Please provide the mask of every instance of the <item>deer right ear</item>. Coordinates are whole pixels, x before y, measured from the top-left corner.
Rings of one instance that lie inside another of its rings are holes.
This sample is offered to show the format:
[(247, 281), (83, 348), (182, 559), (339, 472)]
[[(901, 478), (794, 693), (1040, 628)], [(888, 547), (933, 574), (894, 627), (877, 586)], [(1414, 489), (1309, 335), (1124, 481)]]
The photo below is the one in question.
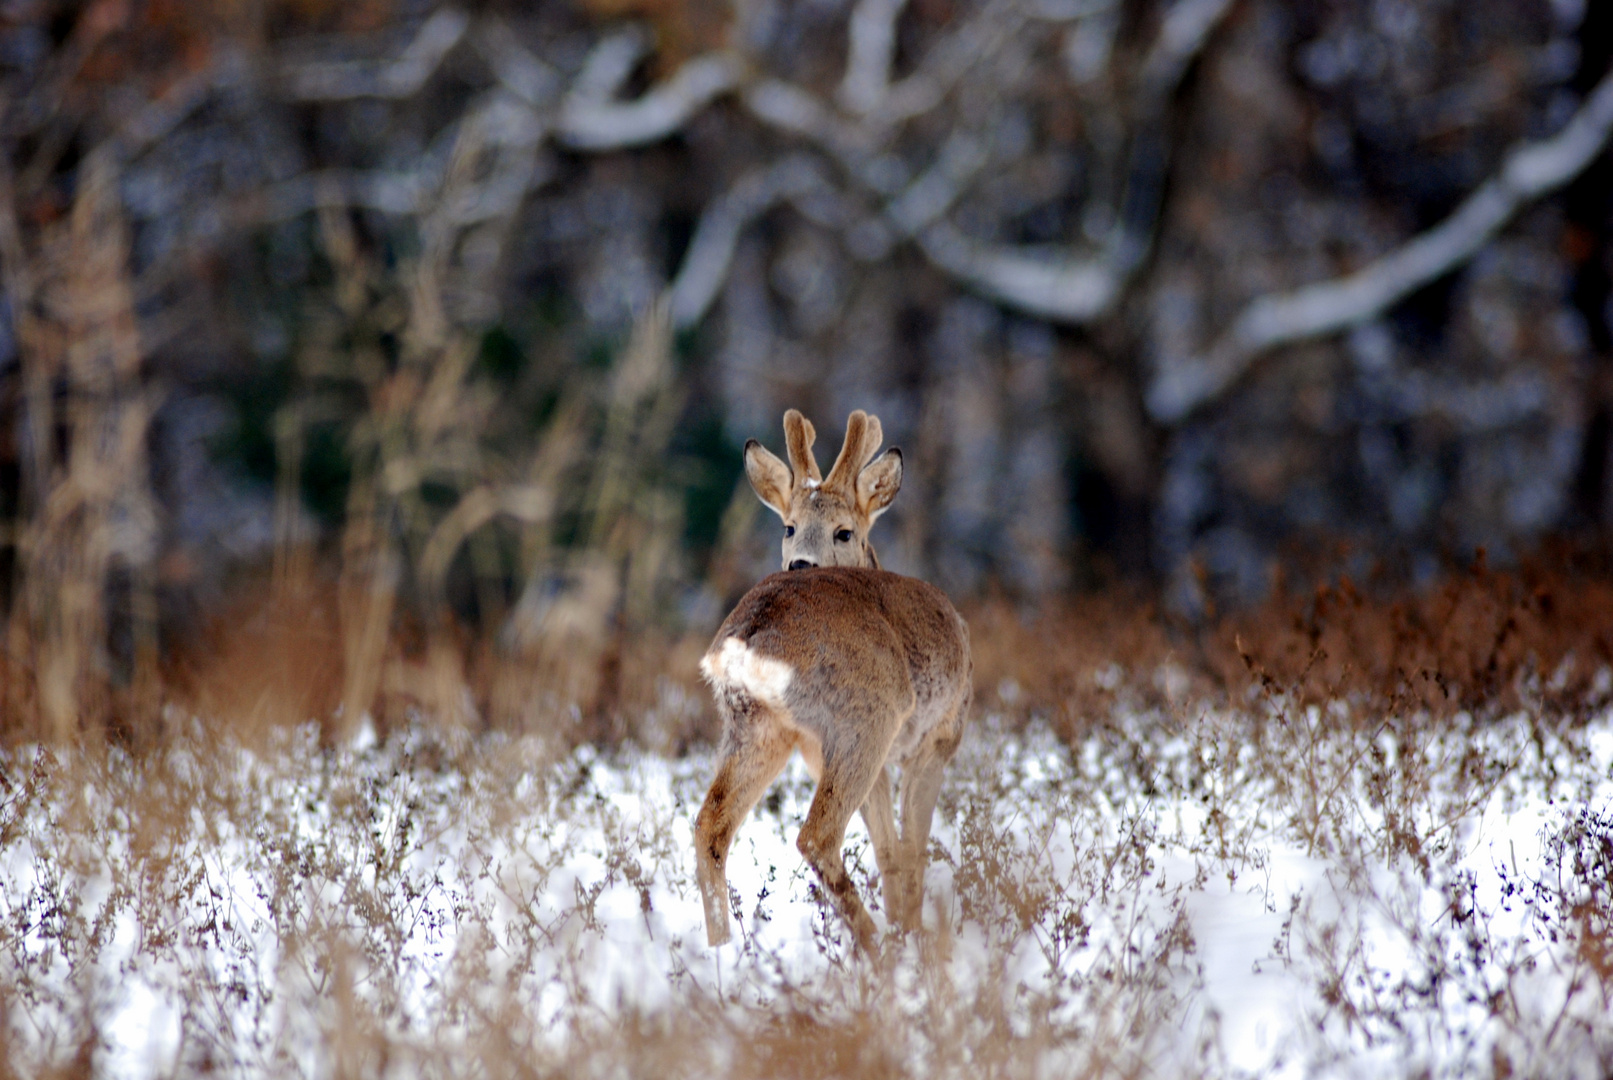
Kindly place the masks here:
[(887, 509), (900, 489), (903, 470), (903, 458), (900, 449), (892, 447), (864, 467), (857, 478), (856, 492), (859, 505), (871, 524)]
[(746, 474), (753, 489), (762, 502), (782, 518), (786, 515), (792, 483), (792, 475), (788, 466), (754, 439), (747, 441), (744, 451), (744, 462)]

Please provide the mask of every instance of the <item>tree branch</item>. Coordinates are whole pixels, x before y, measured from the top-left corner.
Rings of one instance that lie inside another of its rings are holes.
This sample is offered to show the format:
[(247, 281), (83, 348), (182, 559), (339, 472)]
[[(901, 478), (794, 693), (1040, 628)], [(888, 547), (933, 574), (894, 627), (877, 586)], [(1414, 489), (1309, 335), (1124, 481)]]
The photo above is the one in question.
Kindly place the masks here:
[(828, 184), (822, 169), (815, 160), (804, 154), (793, 154), (771, 166), (746, 174), (727, 193), (712, 202), (703, 214), (676, 277), (667, 290), (673, 324), (682, 329), (700, 322), (726, 280), (741, 233), (750, 222), (782, 201), (803, 196)]
[(1177, 423), (1227, 390), (1261, 354), (1277, 347), (1326, 336), (1374, 319), (1411, 293), (1460, 266), (1487, 244), (1523, 207), (1573, 180), (1603, 151), (1613, 133), (1613, 75), (1604, 77), (1567, 125), (1554, 137), (1513, 148), (1497, 175), (1480, 186), (1443, 222), (1355, 273), (1276, 296), (1262, 296), (1249, 304), (1205, 357), (1164, 364), (1148, 389), (1145, 402), (1151, 415), (1165, 423)]
[(461, 41), (470, 25), (470, 16), (454, 8), (442, 8), (427, 19), (411, 42), (397, 58), (389, 61), (351, 61), (310, 63), (288, 67), (282, 74), (285, 95), (292, 101), (331, 101), (370, 97), (401, 99), (411, 97), (420, 90), (456, 45)]
[(990, 159), (986, 147), (969, 132), (954, 132), (943, 146), (933, 165), (916, 179), (887, 206), (886, 217), (904, 237), (912, 237), (939, 220), (947, 213)]
[(556, 132), (560, 142), (574, 149), (601, 151), (643, 145), (671, 135), (715, 98), (739, 86), (746, 69), (738, 56), (726, 53), (707, 54), (687, 61), (669, 78), (630, 103), (613, 100), (644, 54), (645, 44), (640, 34), (624, 33), (605, 39), (594, 49), (576, 83), (564, 99)]
[(848, 50), (846, 71), (836, 96), (845, 107), (859, 114), (867, 114), (879, 105), (890, 85), (890, 72), (896, 49), (896, 24), (908, 0), (859, 0), (850, 17), (848, 28)]
[(506, 90), (532, 108), (547, 108), (560, 92), (562, 78), (554, 68), (531, 53), (519, 43), (507, 25), (495, 16), (488, 16), (478, 22), (472, 33), (472, 41), (476, 49), (488, 64), (495, 77)]
[(1106, 313), (1118, 297), (1125, 273), (1119, 262), (1102, 256), (1090, 259), (1048, 257), (1035, 250), (975, 243), (944, 221), (928, 227), (918, 238), (921, 249), (935, 265), (981, 292), (1022, 312), (1058, 322), (1078, 324), (1089, 322)]
[(1155, 42), (1147, 54), (1139, 73), (1138, 86), (1146, 103), (1151, 104), (1170, 95), (1180, 83), (1188, 68), (1201, 51), (1210, 36), (1226, 15), (1233, 0), (1179, 0), (1166, 15)]
[(1231, 7), (1231, 0), (1181, 0), (1168, 14), (1141, 70), (1139, 84), (1144, 125), (1160, 130), (1140, 130), (1133, 137), (1124, 201), (1102, 250), (1087, 258), (1054, 256), (1051, 252), (975, 242), (944, 221), (930, 225), (918, 235), (920, 247), (935, 265), (979, 291), (1025, 313), (1062, 323), (1085, 324), (1105, 316), (1119, 299), (1127, 282), (1150, 250), (1169, 149), (1162, 131), (1170, 95)]

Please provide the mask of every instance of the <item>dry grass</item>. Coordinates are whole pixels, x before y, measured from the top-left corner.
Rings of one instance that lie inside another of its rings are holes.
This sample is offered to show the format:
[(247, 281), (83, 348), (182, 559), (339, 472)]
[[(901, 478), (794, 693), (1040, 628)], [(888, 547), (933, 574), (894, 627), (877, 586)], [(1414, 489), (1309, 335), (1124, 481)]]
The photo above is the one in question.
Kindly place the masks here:
[(1283, 590), (1257, 607), (1194, 623), (1171, 615), (1146, 595), (1124, 589), (1064, 601), (1030, 618), (1003, 603), (971, 609), (979, 689), (996, 706), (1018, 716), (1040, 711), (1071, 737), (1082, 733), (1089, 718), (1105, 711), (1122, 685), (1133, 702), (1160, 707), (1192, 697), (1240, 705), (1276, 688), (1306, 707), (1341, 699), (1382, 709), (1426, 711), (1444, 719), (1462, 711), (1488, 717), (1524, 708), (1580, 719), (1613, 701), (1606, 674), (1613, 661), (1613, 575), (1602, 544), (1551, 542), (1504, 571), (1492, 568), (1481, 552), (1468, 568), (1453, 568), (1442, 582), (1422, 590), (1373, 582), (1361, 587), (1341, 573), (1303, 594)]
[[(714, 957), (702, 944), (688, 828), (711, 767), (709, 755), (595, 750), (570, 730), (471, 733), (406, 707), (381, 742), (333, 743), (314, 725), (263, 728), (252, 744), (170, 709), (164, 739), (141, 748), (12, 746), (0, 759), (0, 1003), (6, 1011), (6, 1065), (19, 1076), (156, 1069), (166, 1074), (421, 1075), (1044, 1076), (1230, 1075), (1221, 1032), (1239, 1019), (1216, 994), (1214, 904), (1237, 905), (1269, 929), (1255, 960), (1288, 978), (1308, 1021), (1286, 1035), (1276, 1059), (1329, 1072), (1369, 1059), (1377, 1075), (1597, 1075), (1613, 1063), (1607, 874), (1611, 853), (1604, 727), (1529, 709), (1486, 718), (1335, 700), (1307, 705), (1302, 689), (1254, 680), (1255, 699), (1232, 708), (1196, 699), (1167, 665), (1103, 685), (1107, 697), (1076, 734), (986, 706), (951, 773), (941, 806), (925, 934), (888, 941), (878, 964), (856, 963), (841, 924), (825, 909), (796, 924), (813, 891), (791, 843), (812, 791), (804, 772), (792, 771), (747, 826), (760, 880), (735, 886), (741, 943)], [(1541, 815), (1544, 853), (1474, 876), (1475, 838), (1513, 810)], [(129, 1059), (131, 1002), (153, 1000), (158, 1061)], [(668, 694), (658, 704), (623, 707), (642, 732), (695, 707)], [(850, 860), (867, 896), (878, 897), (865, 840), (854, 836)], [(1284, 874), (1295, 864), (1330, 868), (1287, 893)]]

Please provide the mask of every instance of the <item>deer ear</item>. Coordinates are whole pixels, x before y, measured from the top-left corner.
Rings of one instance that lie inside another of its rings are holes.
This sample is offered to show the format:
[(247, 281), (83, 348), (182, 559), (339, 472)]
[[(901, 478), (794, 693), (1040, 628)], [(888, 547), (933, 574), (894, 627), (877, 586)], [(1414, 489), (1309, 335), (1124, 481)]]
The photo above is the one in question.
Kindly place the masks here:
[(866, 515), (870, 524), (887, 509), (900, 489), (903, 470), (903, 457), (899, 448), (892, 447), (868, 464), (857, 476), (856, 490), (859, 509)]
[(792, 479), (788, 466), (754, 439), (747, 441), (744, 451), (745, 470), (751, 486), (762, 502), (782, 518), (787, 512)]

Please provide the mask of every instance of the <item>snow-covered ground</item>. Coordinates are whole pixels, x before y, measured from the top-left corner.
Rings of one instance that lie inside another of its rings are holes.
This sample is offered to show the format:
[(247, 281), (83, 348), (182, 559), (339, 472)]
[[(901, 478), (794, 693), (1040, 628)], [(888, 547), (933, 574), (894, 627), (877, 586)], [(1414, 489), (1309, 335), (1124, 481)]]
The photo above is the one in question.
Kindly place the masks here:
[[(103, 1075), (587, 1074), (826, 1074), (1058, 1076), (1107, 1071), (1164, 1075), (1605, 1075), (1613, 1062), (1613, 730), (1606, 719), (1555, 728), (1530, 718), (1364, 723), (1343, 707), (1289, 712), (1266, 703), (1245, 715), (1205, 710), (1173, 718), (1122, 708), (1072, 748), (1035, 723), (1016, 732), (985, 716), (954, 763), (936, 825), (923, 936), (888, 936), (878, 963), (858, 962), (793, 845), (812, 787), (797, 761), (741, 831), (728, 866), (737, 919), (734, 944), (708, 949), (693, 874), (691, 824), (713, 762), (581, 749), (556, 760), (538, 740), (443, 735), (424, 725), (386, 741), (322, 751), (311, 729), (254, 752), (231, 746), (65, 765), (36, 750), (0, 759), (0, 985), (12, 1068), (21, 1076), (87, 1056)], [(871, 907), (879, 901), (871, 852), (859, 820), (848, 837), (849, 863)]]

